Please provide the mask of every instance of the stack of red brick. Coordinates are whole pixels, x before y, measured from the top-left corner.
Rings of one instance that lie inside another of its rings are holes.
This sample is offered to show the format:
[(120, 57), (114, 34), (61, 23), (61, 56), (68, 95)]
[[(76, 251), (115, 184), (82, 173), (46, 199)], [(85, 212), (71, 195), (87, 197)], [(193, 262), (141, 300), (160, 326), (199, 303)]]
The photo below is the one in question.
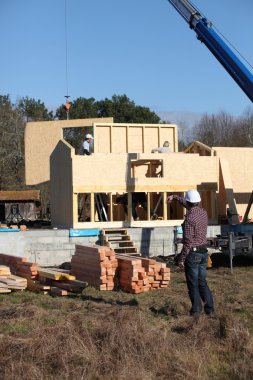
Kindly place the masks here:
[(76, 249), (75, 253), (72, 257), (71, 264), (72, 269), (71, 272), (77, 279), (88, 282), (89, 285), (94, 286), (102, 290), (107, 290), (120, 289), (132, 293), (138, 293), (147, 292), (155, 289), (168, 287), (170, 279), (170, 269), (166, 267), (166, 263), (160, 263), (153, 259), (115, 254), (112, 250), (107, 247), (91, 244), (86, 245), (76, 245)]

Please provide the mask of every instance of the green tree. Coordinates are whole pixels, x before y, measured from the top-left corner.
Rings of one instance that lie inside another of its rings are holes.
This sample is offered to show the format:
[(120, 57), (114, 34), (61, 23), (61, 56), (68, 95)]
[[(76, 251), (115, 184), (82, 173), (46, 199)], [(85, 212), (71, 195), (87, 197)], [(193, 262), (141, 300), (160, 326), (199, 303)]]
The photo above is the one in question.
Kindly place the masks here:
[[(88, 99), (81, 97), (78, 98), (72, 102), (70, 102), (71, 106), (69, 110), (69, 119), (73, 119), (95, 118), (98, 117), (96, 103), (94, 98), (88, 98)], [(61, 105), (56, 111), (56, 116), (59, 120), (63, 120), (67, 118), (67, 111), (65, 107), (65, 105)]]
[[(93, 98), (86, 99), (81, 97), (71, 102), (71, 107), (69, 111), (69, 119), (85, 118), (108, 117), (114, 117), (114, 122), (131, 123), (159, 123), (161, 118), (157, 115), (148, 108), (142, 106), (138, 106), (125, 95), (113, 95), (111, 99), (106, 98), (103, 100), (97, 101)], [(61, 120), (66, 119), (67, 115), (65, 105), (61, 105), (56, 111), (56, 117)]]
[(19, 112), (11, 103), (9, 96), (4, 95), (0, 97), (0, 188), (4, 190), (11, 189), (21, 189), (24, 185), (24, 122)]
[[(69, 118), (72, 119), (92, 118), (107, 117), (113, 117), (115, 123), (160, 123), (160, 118), (147, 107), (138, 106), (125, 95), (120, 96), (118, 95), (114, 95), (111, 100), (107, 98), (98, 102), (93, 98), (86, 99), (81, 97), (72, 102), (69, 112)], [(80, 147), (80, 143), (83, 139), (84, 134), (88, 132), (85, 128), (66, 128), (64, 131), (64, 137), (76, 150), (78, 152)], [(67, 113), (65, 105), (61, 105), (56, 111), (56, 117), (61, 120), (68, 118), (67, 117)]]
[(135, 105), (134, 101), (132, 101), (125, 95), (113, 95), (111, 100), (107, 98), (103, 100), (97, 102), (97, 107), (98, 113), (100, 117), (114, 117), (114, 122), (119, 123), (159, 123), (161, 118), (149, 109), (150, 108)]
[(17, 108), (22, 116), (27, 120), (25, 121), (45, 121), (52, 120), (53, 118), (53, 112), (51, 111), (49, 112), (44, 103), (40, 100), (36, 100), (32, 98), (24, 97), (19, 100), (19, 101), (17, 105)]

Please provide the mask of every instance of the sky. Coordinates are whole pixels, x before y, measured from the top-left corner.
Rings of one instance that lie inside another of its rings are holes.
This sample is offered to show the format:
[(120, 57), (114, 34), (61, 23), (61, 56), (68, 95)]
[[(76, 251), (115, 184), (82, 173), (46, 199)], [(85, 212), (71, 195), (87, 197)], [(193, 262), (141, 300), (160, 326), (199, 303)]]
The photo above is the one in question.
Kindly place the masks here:
[[(125, 94), (137, 105), (148, 107), (166, 121), (190, 124), (195, 122), (204, 114), (216, 114), (223, 111), (235, 116), (242, 116), (247, 109), (252, 108), (252, 103), (230, 76), (204, 45), (197, 40), (195, 33), (167, 0), (0, 0), (0, 24), (1, 46), (0, 79), (0, 96), (9, 94), (13, 103), (26, 96), (42, 101), (49, 110), (54, 110), (65, 102), (65, 95), (70, 95), (70, 101), (81, 97), (99, 100)], [(253, 0), (194, 0), (193, 4), (199, 9), (240, 53), (244, 57), (253, 65)], [(252, 73), (252, 67), (247, 66)]]

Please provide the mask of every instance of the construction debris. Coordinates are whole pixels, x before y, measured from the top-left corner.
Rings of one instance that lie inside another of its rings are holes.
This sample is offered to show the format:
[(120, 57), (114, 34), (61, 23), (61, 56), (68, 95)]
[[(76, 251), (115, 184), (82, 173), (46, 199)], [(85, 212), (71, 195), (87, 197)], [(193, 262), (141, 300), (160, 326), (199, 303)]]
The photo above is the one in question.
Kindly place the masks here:
[[(0, 264), (0, 292), (9, 292), (10, 289), (23, 289), (27, 288), (28, 290), (45, 294), (49, 293), (53, 295), (57, 295), (64, 296), (70, 293), (81, 293), (88, 284), (81, 281), (77, 281), (75, 277), (69, 273), (69, 271), (57, 269), (57, 270), (39, 267), (36, 263), (29, 262), (27, 258), (14, 256), (5, 254), (0, 254)], [(8, 282), (1, 280), (6, 277)]]

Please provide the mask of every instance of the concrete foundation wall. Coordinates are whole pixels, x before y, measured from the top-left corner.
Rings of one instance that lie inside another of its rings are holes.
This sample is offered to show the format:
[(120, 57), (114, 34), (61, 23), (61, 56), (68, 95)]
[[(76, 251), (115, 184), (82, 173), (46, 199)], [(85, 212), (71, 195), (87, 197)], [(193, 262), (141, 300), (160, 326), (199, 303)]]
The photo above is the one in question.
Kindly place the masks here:
[[(30, 261), (35, 262), (42, 266), (52, 266), (59, 265), (70, 260), (75, 250), (75, 244), (82, 243), (99, 243), (101, 236), (73, 237), (69, 237), (69, 230), (32, 230), (21, 232), (0, 232), (0, 253), (4, 253), (17, 256), (27, 257)], [(174, 248), (174, 227), (153, 228), (129, 228), (128, 231), (138, 250), (145, 256), (150, 257), (161, 255), (167, 256), (175, 253)], [(214, 237), (220, 233), (220, 226), (208, 226), (208, 237)]]

